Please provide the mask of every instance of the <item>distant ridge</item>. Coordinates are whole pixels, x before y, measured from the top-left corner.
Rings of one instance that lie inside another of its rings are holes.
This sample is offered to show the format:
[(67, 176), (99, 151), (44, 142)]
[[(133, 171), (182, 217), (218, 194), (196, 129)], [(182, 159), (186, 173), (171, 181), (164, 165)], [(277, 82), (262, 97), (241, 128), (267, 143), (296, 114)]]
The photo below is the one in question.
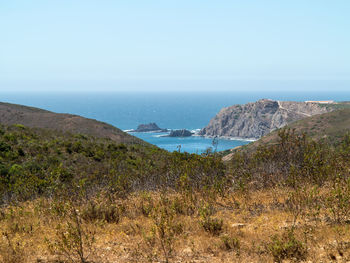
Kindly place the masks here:
[(92, 119), (82, 117), (77, 115), (56, 113), (37, 108), (14, 104), (0, 102), (0, 124), (9, 125), (19, 124), (33, 128), (41, 128), (72, 133), (84, 134), (100, 138), (108, 138), (118, 143), (135, 144), (149, 144), (141, 140), (128, 134), (109, 124)]

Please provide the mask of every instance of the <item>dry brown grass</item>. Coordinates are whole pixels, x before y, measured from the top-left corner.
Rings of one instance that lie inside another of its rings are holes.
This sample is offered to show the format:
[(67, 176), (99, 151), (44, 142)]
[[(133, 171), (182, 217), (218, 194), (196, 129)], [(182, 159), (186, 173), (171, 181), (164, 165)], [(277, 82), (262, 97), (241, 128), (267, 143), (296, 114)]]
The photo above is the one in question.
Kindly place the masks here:
[[(223, 228), (219, 235), (207, 232), (200, 224), (201, 216), (199, 212), (201, 205), (208, 202), (198, 195), (196, 205), (198, 209), (193, 214), (179, 213), (173, 213), (173, 219), (168, 221), (164, 231), (169, 231), (172, 250), (169, 254), (169, 262), (274, 262), (271, 250), (271, 240), (274, 235), (280, 236), (290, 230), (293, 224), (293, 215), (285, 207), (289, 192), (285, 189), (259, 191), (243, 194), (231, 194), (212, 203), (212, 212), (211, 217), (223, 220)], [(90, 227), (96, 230), (92, 253), (87, 262), (165, 262), (166, 258), (161, 245), (161, 237), (157, 234), (160, 226), (155, 224), (155, 216), (144, 212), (147, 198), (160, 211), (170, 211), (160, 209), (168, 209), (174, 200), (181, 200), (185, 202), (179, 194), (169, 192), (166, 196), (166, 202), (160, 193), (150, 193), (146, 199), (144, 193), (136, 194), (125, 200), (116, 200), (116, 205), (123, 207), (119, 223), (108, 222), (101, 220), (85, 222), (85, 227)], [(56, 232), (56, 225), (64, 223), (64, 217), (54, 212), (53, 204), (47, 200), (38, 200), (3, 209), (0, 224), (2, 236), (0, 243), (1, 262), (66, 262), (58, 254), (50, 253), (48, 247), (48, 242), (57, 239)], [(350, 230), (346, 224), (338, 225), (322, 220), (315, 222), (306, 217), (301, 217), (296, 221), (294, 232), (296, 238), (304, 244), (307, 252), (305, 262), (345, 262), (350, 260)], [(78, 209), (84, 210), (83, 205)], [(183, 202), (182, 206), (189, 205)], [(168, 208), (162, 208), (162, 204)]]

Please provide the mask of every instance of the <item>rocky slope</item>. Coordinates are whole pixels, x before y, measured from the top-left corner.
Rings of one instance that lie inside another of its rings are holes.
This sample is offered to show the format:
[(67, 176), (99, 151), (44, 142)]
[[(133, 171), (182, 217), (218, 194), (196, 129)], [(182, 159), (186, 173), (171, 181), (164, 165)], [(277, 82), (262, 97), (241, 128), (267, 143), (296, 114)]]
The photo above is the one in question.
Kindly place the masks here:
[(80, 116), (68, 114), (60, 114), (36, 108), (19, 105), (0, 102), (0, 123), (6, 125), (19, 124), (33, 128), (41, 128), (66, 132), (90, 135), (99, 138), (108, 138), (119, 143), (130, 143), (147, 144), (145, 142), (133, 136), (132, 136), (109, 124), (92, 119), (85, 118)]
[[(288, 124), (285, 128), (293, 130), (298, 134), (302, 134), (304, 133), (313, 140), (317, 141), (321, 139), (324, 139), (333, 144), (336, 144), (343, 139), (346, 134), (350, 132), (350, 108), (344, 108), (346, 109), (337, 110), (327, 113), (313, 116)], [(259, 140), (247, 146), (250, 149), (254, 149), (261, 145), (268, 145), (277, 143), (279, 139), (278, 132), (279, 131), (275, 131), (264, 136)]]
[[(350, 132), (350, 102), (342, 105), (341, 109), (337, 109), (331, 112), (316, 115), (299, 120), (285, 126), (284, 128), (294, 131), (297, 135), (306, 134), (309, 139), (316, 141), (322, 140), (332, 145), (336, 145), (344, 139), (344, 136)], [(280, 130), (275, 130), (256, 141), (246, 145), (237, 147), (233, 149), (223, 152), (223, 161), (227, 162), (231, 160), (236, 151), (253, 152), (261, 146), (268, 146), (277, 144), (280, 140), (279, 133)]]
[(290, 123), (307, 117), (332, 111), (333, 107), (326, 107), (323, 105), (316, 103), (297, 102), (285, 101), (276, 101), (267, 99), (263, 99), (256, 102), (242, 105), (234, 105), (223, 109), (212, 119), (208, 125), (200, 131), (199, 135), (210, 136), (237, 137), (244, 138), (253, 138), (257, 139), (269, 133), (274, 130), (282, 127)]

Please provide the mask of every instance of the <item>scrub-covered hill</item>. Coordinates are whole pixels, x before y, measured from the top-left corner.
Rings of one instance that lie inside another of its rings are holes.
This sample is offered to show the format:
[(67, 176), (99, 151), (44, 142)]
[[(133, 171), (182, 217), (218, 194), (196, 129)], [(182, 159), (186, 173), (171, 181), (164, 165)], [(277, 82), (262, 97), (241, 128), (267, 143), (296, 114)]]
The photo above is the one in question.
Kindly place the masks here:
[(108, 138), (120, 143), (130, 143), (147, 144), (139, 139), (126, 133), (115, 127), (109, 124), (95, 120), (82, 117), (77, 115), (56, 113), (48, 111), (42, 109), (7, 103), (0, 103), (0, 124), (8, 125), (21, 124), (28, 127), (37, 128), (42, 128), (61, 131), (65, 132), (85, 134), (100, 138)]

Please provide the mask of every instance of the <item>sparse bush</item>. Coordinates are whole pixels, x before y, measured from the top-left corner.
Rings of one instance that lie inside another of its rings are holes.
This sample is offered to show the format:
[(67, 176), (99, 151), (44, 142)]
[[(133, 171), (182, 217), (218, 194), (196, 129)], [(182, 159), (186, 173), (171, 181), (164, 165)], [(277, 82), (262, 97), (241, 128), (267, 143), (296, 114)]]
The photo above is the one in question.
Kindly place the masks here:
[(294, 228), (299, 218), (311, 217), (314, 220), (318, 218), (320, 213), (321, 207), (319, 199), (320, 199), (319, 194), (319, 189), (316, 184), (313, 188), (307, 185), (303, 187), (292, 188), (288, 194), (288, 197), (286, 201), (286, 207), (288, 211), (292, 214), (292, 227)]
[(171, 205), (172, 208), (176, 214), (187, 215), (193, 215), (195, 212), (196, 208), (192, 201), (188, 201), (188, 197), (180, 195), (182, 196), (179, 197), (177, 196), (172, 200)]
[(22, 242), (19, 240), (16, 241), (13, 237), (9, 232), (3, 232), (2, 235), (2, 243), (0, 243), (0, 250), (1, 260), (0, 262), (5, 263), (23, 263), (27, 262), (27, 258), (25, 254), (24, 249)]
[(221, 232), (223, 228), (223, 221), (224, 220), (215, 218), (208, 217), (203, 219), (202, 219), (200, 223), (204, 230), (212, 234), (213, 235), (219, 235)]
[(105, 202), (101, 201), (100, 202), (94, 201), (89, 201), (87, 205), (85, 205), (82, 209), (81, 216), (85, 221), (90, 222), (99, 221), (103, 221), (109, 223), (119, 223), (123, 208), (109, 202)]
[(177, 236), (183, 232), (183, 226), (175, 220), (175, 211), (172, 209), (170, 200), (162, 194), (159, 202), (154, 207), (150, 215), (153, 221), (153, 226), (151, 230), (148, 234), (144, 234), (144, 239), (152, 252), (156, 243), (158, 243), (160, 250), (164, 257), (166, 263), (168, 263), (174, 251), (174, 244)]
[(240, 242), (238, 238), (231, 236), (227, 235), (223, 235), (222, 237), (221, 235), (221, 248), (228, 251), (233, 250), (238, 254), (240, 253)]
[(335, 223), (341, 223), (347, 220), (350, 214), (350, 178), (346, 179), (339, 176), (331, 182), (331, 188), (328, 194), (326, 201), (327, 209)]
[(150, 216), (153, 210), (155, 205), (153, 200), (150, 194), (144, 191), (141, 195), (140, 208), (141, 213), (145, 216), (148, 217)]
[(209, 205), (205, 205), (201, 208), (200, 209), (200, 224), (204, 229), (206, 231), (213, 235), (218, 235), (222, 232), (223, 228), (223, 221), (222, 219), (214, 218), (211, 216), (213, 213), (213, 208)]
[(54, 241), (46, 240), (49, 250), (52, 254), (57, 255), (63, 257), (70, 262), (75, 263), (87, 263), (88, 258), (93, 252), (93, 245), (95, 241), (95, 234), (91, 227), (85, 225), (81, 217), (76, 209), (72, 205), (70, 212), (66, 218), (64, 218), (64, 223), (57, 225), (56, 230), (56, 237)]
[(268, 248), (272, 255), (274, 259), (274, 262), (282, 262), (282, 260), (287, 259), (296, 260), (300, 261), (306, 259), (307, 251), (306, 245), (304, 244), (296, 238), (293, 231), (289, 230), (281, 236), (276, 235), (272, 237), (272, 241), (269, 245)]
[(162, 196), (161, 202), (155, 209), (152, 216), (156, 230), (157, 236), (166, 262), (168, 262), (172, 254), (174, 249), (174, 245), (175, 237), (182, 232), (182, 227), (181, 223), (177, 223), (174, 219), (175, 214), (169, 205), (169, 200)]

